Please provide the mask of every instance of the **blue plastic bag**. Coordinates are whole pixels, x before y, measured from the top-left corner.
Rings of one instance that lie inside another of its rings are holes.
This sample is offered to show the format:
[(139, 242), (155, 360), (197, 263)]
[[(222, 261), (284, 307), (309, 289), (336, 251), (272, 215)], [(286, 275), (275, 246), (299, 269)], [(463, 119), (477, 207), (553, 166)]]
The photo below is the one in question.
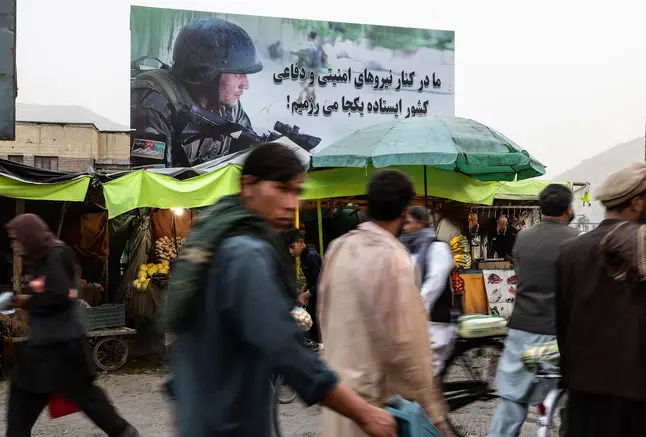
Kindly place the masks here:
[(442, 437), (438, 429), (432, 423), (421, 406), (417, 403), (408, 401), (399, 396), (396, 396), (388, 402), (385, 410), (394, 416), (398, 424), (398, 437)]

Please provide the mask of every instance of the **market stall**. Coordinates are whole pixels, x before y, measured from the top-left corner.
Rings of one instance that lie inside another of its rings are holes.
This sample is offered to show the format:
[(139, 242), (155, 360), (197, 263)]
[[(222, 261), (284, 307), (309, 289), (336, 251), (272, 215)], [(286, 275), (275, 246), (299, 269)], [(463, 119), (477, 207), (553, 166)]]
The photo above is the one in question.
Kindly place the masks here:
[[(446, 242), (459, 235), (464, 235), (471, 246), (474, 242), (469, 229), (469, 217), (478, 216), (483, 231), (487, 230), (499, 215), (507, 215), (511, 220), (511, 226), (529, 226), (537, 221), (536, 217), (538, 193), (553, 181), (535, 179), (503, 182), (478, 180), (466, 175), (452, 171), (418, 166), (397, 166), (391, 167), (406, 172), (413, 181), (417, 195), (414, 200), (415, 204), (428, 206), (433, 214), (438, 236)], [(305, 228), (307, 241), (323, 254), (330, 240), (339, 236), (357, 223), (364, 214), (367, 183), (377, 169), (370, 165), (366, 168), (338, 168), (309, 171), (302, 202), (295, 221)], [(107, 209), (111, 217), (123, 216), (122, 207), (128, 203), (130, 208), (162, 208), (169, 212), (172, 207), (194, 208), (210, 205), (222, 196), (237, 192), (240, 164), (228, 164), (211, 172), (183, 180), (177, 180), (171, 176), (139, 170), (104, 184)], [(488, 294), (483, 272), (490, 271), (501, 277), (507, 275), (496, 271), (511, 269), (509, 262), (496, 259), (485, 251), (479, 254), (472, 248), (468, 249), (469, 260), (461, 259), (460, 275), (464, 282), (464, 290), (460, 299), (463, 310), (468, 313), (490, 313)], [(133, 262), (130, 273), (125, 275), (122, 287), (131, 287), (141, 264), (158, 263), (154, 256), (149, 259)], [(574, 189), (576, 198), (584, 197), (589, 185), (558, 182)], [(480, 232), (479, 246), (488, 247), (487, 232)], [(151, 237), (148, 244), (149, 249), (157, 237)], [(131, 196), (131, 192), (147, 194), (144, 196)], [(165, 234), (170, 237), (168, 219)], [(142, 226), (146, 229), (152, 226), (150, 222)], [(129, 190), (125, 190), (125, 183), (129, 184)]]
[[(101, 305), (107, 302), (107, 260), (109, 255), (108, 228), (108, 216), (102, 204), (102, 193), (99, 187), (90, 185), (94, 177), (92, 172), (73, 174), (37, 169), (0, 159), (0, 199), (3, 223), (21, 213), (35, 213), (45, 221), (57, 238), (63, 241), (77, 253), (80, 262), (82, 274), (79, 304), (88, 321), (89, 337), (93, 350), (93, 357), (98, 368), (105, 370), (113, 370), (124, 364), (128, 354), (128, 346), (121, 338), (136, 331), (125, 327), (123, 305)], [(1, 312), (0, 327), (3, 339), (2, 357), (4, 365), (14, 351), (13, 345), (26, 341), (29, 336), (28, 313), (20, 309)], [(6, 235), (3, 231), (0, 243), (4, 255), (2, 270), (0, 274), (0, 288), (20, 294), (24, 291), (30, 279), (23, 271), (21, 258), (11, 251)]]

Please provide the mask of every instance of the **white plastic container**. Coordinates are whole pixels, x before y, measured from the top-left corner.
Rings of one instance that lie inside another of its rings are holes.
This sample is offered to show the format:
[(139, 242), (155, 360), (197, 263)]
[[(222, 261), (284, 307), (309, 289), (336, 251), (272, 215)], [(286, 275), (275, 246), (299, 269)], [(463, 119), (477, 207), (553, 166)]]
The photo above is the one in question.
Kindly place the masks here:
[(507, 320), (502, 317), (497, 317), (481, 315), (466, 315), (459, 318), (459, 335), (463, 338), (476, 338), (496, 336), (506, 335), (507, 331)]

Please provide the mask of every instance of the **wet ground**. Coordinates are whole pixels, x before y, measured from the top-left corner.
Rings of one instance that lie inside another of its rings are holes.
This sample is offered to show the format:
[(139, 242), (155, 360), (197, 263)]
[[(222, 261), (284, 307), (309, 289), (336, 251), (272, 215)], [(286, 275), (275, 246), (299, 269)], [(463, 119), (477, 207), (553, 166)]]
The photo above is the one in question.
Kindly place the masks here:
[[(175, 435), (173, 431), (171, 411), (168, 403), (160, 391), (160, 386), (165, 376), (165, 370), (138, 366), (119, 373), (100, 375), (98, 383), (105, 388), (121, 413), (139, 429), (143, 437), (170, 437)], [(315, 437), (320, 435), (321, 419), (321, 408), (317, 406), (307, 408), (297, 401), (289, 405), (280, 405), (281, 424), (284, 437)], [(39, 419), (32, 433), (33, 437), (99, 437), (105, 435), (81, 414), (76, 414), (63, 418), (51, 420), (45, 411)], [(458, 418), (473, 423), (475, 428), (487, 428), (496, 403), (484, 406), (480, 405), (465, 408)], [(529, 422), (525, 426), (521, 437), (536, 436), (535, 414), (530, 414)], [(5, 415), (7, 385), (4, 381), (0, 386), (0, 408)], [(5, 435), (5, 424), (3, 419), (0, 423), (0, 435)]]

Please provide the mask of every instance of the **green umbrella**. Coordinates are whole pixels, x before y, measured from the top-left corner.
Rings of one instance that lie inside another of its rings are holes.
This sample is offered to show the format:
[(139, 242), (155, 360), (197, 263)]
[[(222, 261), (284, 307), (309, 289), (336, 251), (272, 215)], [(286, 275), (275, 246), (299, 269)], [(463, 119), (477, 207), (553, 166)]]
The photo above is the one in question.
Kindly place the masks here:
[(545, 167), (526, 151), (502, 134), (484, 125), (472, 120), (454, 117), (427, 116), (399, 119), (374, 125), (356, 132), (326, 147), (318, 148), (313, 151), (312, 164), (313, 168), (330, 167), (365, 167), (371, 164), (377, 168), (401, 165), (421, 165), (446, 170), (457, 171), (483, 181), (509, 181), (533, 178), (545, 174)]

